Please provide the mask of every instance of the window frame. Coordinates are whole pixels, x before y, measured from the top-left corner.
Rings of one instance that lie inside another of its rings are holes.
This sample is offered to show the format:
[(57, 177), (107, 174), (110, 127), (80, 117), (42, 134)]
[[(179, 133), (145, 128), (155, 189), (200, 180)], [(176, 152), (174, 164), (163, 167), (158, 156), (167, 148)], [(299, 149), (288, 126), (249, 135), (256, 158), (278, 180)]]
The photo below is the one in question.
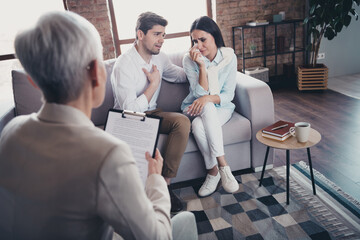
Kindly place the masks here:
[[(112, 27), (113, 39), (115, 50), (115, 54), (117, 58), (121, 54), (121, 50), (120, 46), (126, 44), (130, 44), (134, 42), (136, 38), (124, 39), (119, 39), (118, 31), (116, 21), (115, 13), (114, 9), (113, 0), (108, 0), (109, 11), (110, 13), (110, 18)], [(185, 31), (187, 32), (177, 32), (169, 34), (166, 34), (165, 40), (166, 39), (172, 39), (182, 37), (190, 36), (189, 32)], [(213, 18), (212, 11), (212, 0), (205, 0), (206, 2), (207, 12), (207, 16), (211, 18)]]
[[(113, 0), (108, 0), (108, 4), (109, 8), (110, 18), (112, 29), (113, 40), (115, 48), (115, 54), (117, 58), (121, 54), (121, 50), (120, 46), (126, 44), (130, 44), (134, 42), (136, 38), (124, 39), (119, 39), (114, 8), (113, 4)], [(165, 38), (166, 39), (170, 39), (189, 36), (189, 32), (177, 32), (175, 33), (167, 34)], [(207, 14), (208, 17), (213, 18), (212, 9), (212, 0), (206, 0)], [(0, 61), (10, 60), (12, 59), (16, 59), (15, 53), (11, 54), (0, 55)], [(68, 8), (66, 0), (63, 0), (64, 9), (68, 12)]]
[[(11, 53), (13, 54), (6, 54), (0, 55), (0, 61), (2, 61), (16, 59), (15, 53)], [(68, 7), (66, 1), (67, 0), (63, 0), (64, 9), (67, 11), (68, 11)]]
[[(7, 114), (14, 106), (14, 98), (10, 99), (6, 98), (6, 102), (2, 102), (2, 103), (0, 106), (0, 115), (5, 116), (4, 114)], [(11, 53), (0, 54), (0, 63), (5, 63), (6, 65), (6, 61), (15, 60), (17, 60), (17, 58), (15, 54), (15, 52)], [(65, 10), (68, 11), (68, 7), (66, 1), (67, 0), (63, 0), (63, 5)]]

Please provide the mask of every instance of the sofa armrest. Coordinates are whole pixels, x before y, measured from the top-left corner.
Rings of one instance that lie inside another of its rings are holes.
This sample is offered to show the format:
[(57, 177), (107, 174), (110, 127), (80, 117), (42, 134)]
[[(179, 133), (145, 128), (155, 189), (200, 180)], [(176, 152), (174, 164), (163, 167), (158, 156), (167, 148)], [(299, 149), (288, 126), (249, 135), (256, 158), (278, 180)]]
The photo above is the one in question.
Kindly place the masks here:
[(0, 118), (0, 135), (1, 137), (1, 133), (3, 129), (8, 122), (15, 117), (15, 107), (13, 106), (7, 110)]
[[(251, 132), (252, 136), (251, 145), (251, 167), (256, 171), (261, 170), (263, 163), (266, 150), (266, 146), (260, 143), (256, 138), (257, 131), (273, 123), (274, 121), (274, 105), (273, 96), (270, 87), (264, 82), (239, 72), (237, 72), (237, 83), (235, 91), (235, 96), (233, 101), (236, 106), (235, 111), (236, 111), (251, 121)], [(272, 164), (273, 160), (273, 150), (269, 154), (267, 164)]]

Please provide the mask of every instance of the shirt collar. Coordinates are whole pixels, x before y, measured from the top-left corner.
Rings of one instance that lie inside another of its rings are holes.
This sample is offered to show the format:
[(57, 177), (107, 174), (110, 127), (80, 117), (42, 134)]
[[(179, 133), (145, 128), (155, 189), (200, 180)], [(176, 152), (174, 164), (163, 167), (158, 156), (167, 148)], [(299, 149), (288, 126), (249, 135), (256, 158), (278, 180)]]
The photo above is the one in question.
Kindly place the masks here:
[(138, 52), (135, 46), (136, 44), (136, 42), (134, 42), (133, 45), (130, 50), (132, 56), (137, 63), (138, 64), (142, 66), (145, 65), (149, 65), (149, 64), (152, 65), (152, 62), (153, 56), (151, 57), (150, 62), (151, 63), (147, 64), (145, 61)]
[(72, 124), (88, 126), (95, 126), (92, 122), (84, 113), (77, 109), (73, 107), (67, 105), (52, 103), (44, 103), (38, 113), (37, 112), (37, 117), (41, 120), (47, 122), (53, 123)]
[(217, 64), (219, 64), (223, 58), (222, 54), (219, 48), (218, 47), (217, 53), (213, 61), (211, 61)]
[(205, 56), (205, 58), (209, 65), (217, 65), (223, 60), (222, 51), (221, 53), (220, 48), (218, 48), (216, 55), (213, 61), (211, 61), (207, 58)]

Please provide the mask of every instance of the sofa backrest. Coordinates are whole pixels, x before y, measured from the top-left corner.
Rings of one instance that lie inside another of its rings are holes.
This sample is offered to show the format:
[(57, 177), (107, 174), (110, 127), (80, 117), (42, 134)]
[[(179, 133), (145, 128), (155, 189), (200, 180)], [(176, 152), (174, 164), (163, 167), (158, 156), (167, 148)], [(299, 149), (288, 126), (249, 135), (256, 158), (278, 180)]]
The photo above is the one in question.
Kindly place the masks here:
[(22, 70), (12, 70), (12, 80), (13, 92), (15, 108), (15, 112), (16, 116), (29, 114), (33, 112), (37, 112), (40, 108), (42, 104), (42, 94), (40, 90), (32, 85), (27, 78), (27, 74)]
[[(184, 83), (170, 83), (166, 81), (163, 80), (162, 83), (159, 96), (157, 103), (157, 106), (163, 110), (164, 111), (178, 112), (182, 110), (180, 108), (182, 102), (189, 92), (189, 84), (188, 82)], [(182, 52), (178, 53), (168, 54), (168, 56), (171, 62), (176, 65), (180, 67), (184, 67), (182, 65), (182, 60), (185, 53), (186, 52)]]
[[(15, 112), (16, 116), (21, 115), (29, 114), (35, 112), (39, 110), (42, 104), (42, 94), (40, 90), (36, 88), (28, 81), (26, 73), (22, 70), (12, 70), (12, 79), (13, 91), (15, 107)], [(107, 77), (106, 88), (106, 92), (104, 101), (102, 105), (92, 111), (92, 115), (91, 119), (95, 125), (104, 125), (108, 109), (114, 107), (114, 101), (110, 78), (110, 73)], [(105, 65), (107, 72), (111, 72), (115, 59), (105, 60)]]
[[(12, 79), (16, 116), (20, 115), (29, 114), (33, 112), (37, 112), (40, 108), (42, 104), (42, 94), (40, 90), (31, 85), (27, 78), (26, 73), (22, 70), (12, 70)], [(189, 83), (169, 83), (163, 80), (158, 101), (158, 106), (165, 111), (180, 111), (180, 108), (182, 101), (187, 95), (189, 91)], [(114, 100), (111, 82), (111, 73), (116, 59), (109, 59), (104, 62), (107, 73), (106, 92), (103, 104), (99, 107), (93, 110), (91, 119), (96, 126), (104, 125), (108, 110), (114, 106)], [(183, 53), (169, 55), (170, 61), (179, 66), (182, 67), (182, 59)]]
[(106, 89), (104, 101), (101, 106), (97, 108), (92, 110), (92, 112), (91, 119), (96, 126), (103, 125), (105, 124), (106, 119), (108, 110), (114, 106), (114, 100), (112, 87), (111, 82), (111, 73), (116, 59), (110, 59), (105, 61), (105, 66), (107, 74)]
[(181, 110), (181, 106), (182, 102), (189, 92), (189, 83), (170, 83), (166, 81), (163, 80), (162, 83), (159, 96), (158, 98), (157, 105), (160, 108), (164, 111), (176, 112), (180, 112)]

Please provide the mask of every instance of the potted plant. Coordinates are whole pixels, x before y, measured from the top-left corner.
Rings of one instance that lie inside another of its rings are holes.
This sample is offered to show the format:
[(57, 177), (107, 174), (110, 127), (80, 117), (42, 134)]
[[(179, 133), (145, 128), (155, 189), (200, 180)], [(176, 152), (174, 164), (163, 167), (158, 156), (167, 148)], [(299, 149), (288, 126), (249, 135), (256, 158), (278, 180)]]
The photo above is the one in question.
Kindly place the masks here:
[[(358, 15), (354, 7), (356, 5), (360, 6), (360, 0), (309, 0), (309, 10), (308, 15), (304, 20), (304, 24), (307, 24), (308, 28), (308, 35), (311, 36), (311, 44), (307, 47), (310, 51), (310, 66), (301, 66), (298, 70), (298, 84), (300, 84), (304, 81), (304, 86), (308, 85), (312, 89), (326, 89), (327, 85), (327, 75), (328, 71), (326, 66), (323, 64), (317, 64), (317, 56), (319, 51), (322, 38), (324, 37), (331, 41), (344, 27), (349, 26), (353, 15), (358, 21)], [(314, 80), (310, 78), (307, 76), (313, 76)], [(299, 77), (305, 77), (303, 80)], [(321, 71), (317, 74), (317, 70)]]
[(312, 37), (311, 44), (311, 50), (310, 62), (315, 68), (317, 61), (317, 57), (319, 50), (321, 41), (323, 37), (327, 38), (328, 40), (332, 40), (342, 30), (344, 26), (348, 27), (352, 19), (351, 15), (355, 16), (358, 21), (358, 15), (354, 8), (355, 4), (359, 6), (360, 4), (360, 0), (309, 0), (309, 15), (304, 19), (304, 23), (308, 25), (308, 34)]
[(250, 47), (250, 52), (251, 56), (255, 55), (256, 51), (256, 46), (253, 40), (252, 42), (251, 40), (250, 44), (249, 49)]

